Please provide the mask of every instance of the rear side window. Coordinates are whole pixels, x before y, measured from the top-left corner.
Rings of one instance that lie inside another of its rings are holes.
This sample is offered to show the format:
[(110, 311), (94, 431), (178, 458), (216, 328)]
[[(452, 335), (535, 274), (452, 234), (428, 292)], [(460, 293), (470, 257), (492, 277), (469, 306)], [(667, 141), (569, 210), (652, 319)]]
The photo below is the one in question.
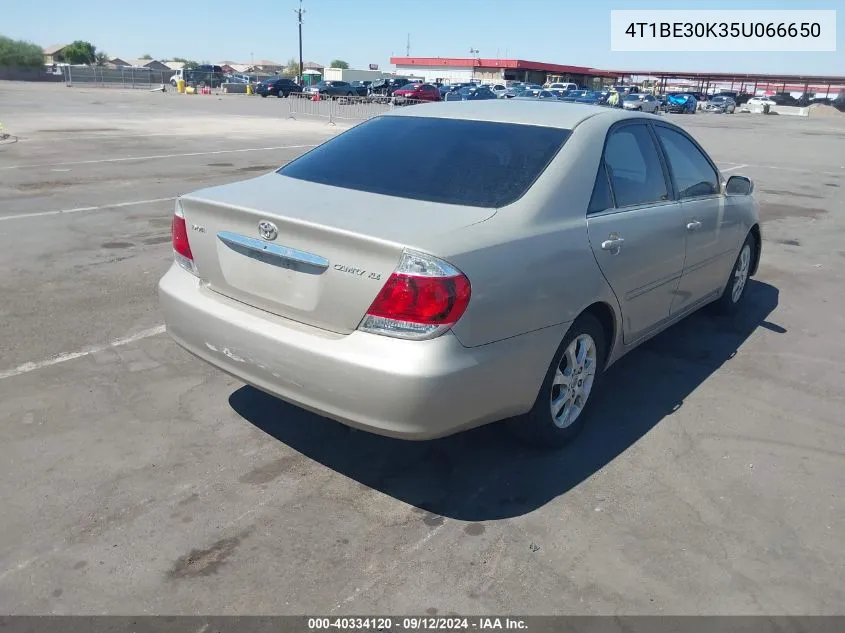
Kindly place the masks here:
[(326, 185), (410, 199), (477, 207), (498, 208), (512, 203), (525, 194), (563, 145), (571, 132), (564, 129), (504, 123), (422, 117), (384, 116), (372, 119), (336, 137), (280, 169), (281, 175)]
[(637, 124), (621, 126), (613, 130), (608, 137), (605, 148), (604, 161), (616, 201), (618, 207), (650, 203), (668, 199), (668, 190), (657, 149), (646, 126)]
[(588, 214), (598, 213), (614, 207), (614, 204), (608, 180), (607, 173), (604, 162), (601, 162), (599, 168), (593, 191), (588, 209)]
[(683, 134), (674, 130), (661, 126), (656, 126), (655, 130), (665, 151), (669, 166), (681, 199), (713, 195), (720, 193), (719, 179), (717, 173), (708, 160), (691, 140)]

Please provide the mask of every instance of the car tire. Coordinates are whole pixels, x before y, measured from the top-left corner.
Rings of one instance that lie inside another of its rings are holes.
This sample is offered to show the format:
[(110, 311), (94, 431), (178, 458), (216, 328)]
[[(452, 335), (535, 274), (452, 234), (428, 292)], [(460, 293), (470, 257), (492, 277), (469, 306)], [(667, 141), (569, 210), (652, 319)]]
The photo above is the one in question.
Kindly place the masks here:
[[(604, 331), (598, 320), (590, 314), (583, 314), (572, 324), (554, 356), (545, 376), (532, 409), (526, 414), (507, 421), (508, 429), (519, 439), (543, 448), (550, 449), (562, 447), (576, 437), (586, 424), (595, 396), (603, 375), (606, 356), (606, 344)], [(583, 362), (578, 363), (578, 357), (583, 349), (584, 353)]]
[(721, 296), (713, 304), (713, 308), (716, 313), (727, 316), (735, 314), (741, 307), (742, 301), (746, 294), (748, 284), (754, 265), (755, 253), (757, 245), (755, 235), (749, 234), (746, 238), (741, 248)]
[(263, 98), (266, 98), (267, 96), (267, 94), (266, 93), (262, 93), (260, 96)]

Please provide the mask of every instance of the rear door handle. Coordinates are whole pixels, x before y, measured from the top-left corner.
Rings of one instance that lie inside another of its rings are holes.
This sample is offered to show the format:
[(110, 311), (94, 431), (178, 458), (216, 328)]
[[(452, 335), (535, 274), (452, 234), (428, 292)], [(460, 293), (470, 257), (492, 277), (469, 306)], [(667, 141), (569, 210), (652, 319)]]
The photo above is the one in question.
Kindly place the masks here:
[(701, 222), (697, 220), (694, 220), (687, 223), (686, 227), (688, 231), (693, 231), (698, 230), (701, 226)]
[(601, 247), (603, 250), (614, 251), (618, 250), (624, 243), (624, 239), (615, 234), (611, 234), (608, 239), (601, 243)]

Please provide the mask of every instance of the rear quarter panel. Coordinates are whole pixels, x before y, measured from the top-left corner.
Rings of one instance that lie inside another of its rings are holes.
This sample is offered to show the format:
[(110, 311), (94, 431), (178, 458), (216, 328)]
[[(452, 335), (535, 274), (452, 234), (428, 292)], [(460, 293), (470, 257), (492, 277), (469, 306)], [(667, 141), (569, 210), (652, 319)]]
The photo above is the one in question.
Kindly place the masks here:
[(511, 205), (502, 208), (490, 219), (419, 245), (420, 247), (453, 263), (469, 277), (472, 288), (472, 297), (466, 313), (453, 329), (462, 344), (471, 347), (570, 322), (595, 300), (607, 303), (618, 317), (618, 305), (596, 262), (587, 238), (586, 211), (591, 196), (607, 125), (589, 118), (575, 129), (561, 151), (525, 196)]

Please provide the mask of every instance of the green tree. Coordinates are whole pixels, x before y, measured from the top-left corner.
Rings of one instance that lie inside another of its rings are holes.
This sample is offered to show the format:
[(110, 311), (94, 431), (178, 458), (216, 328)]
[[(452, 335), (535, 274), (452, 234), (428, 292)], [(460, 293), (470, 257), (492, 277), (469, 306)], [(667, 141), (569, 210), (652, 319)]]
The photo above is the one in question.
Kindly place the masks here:
[(334, 59), (330, 64), (330, 68), (348, 69), (349, 65), (346, 61), (338, 59)]
[(282, 71), (282, 75), (289, 77), (293, 77), (299, 75), (299, 61), (292, 57), (287, 61)]
[(152, 60), (153, 58), (150, 54), (146, 53), (147, 54), (143, 54), (139, 59), (148, 60)]
[(44, 55), (41, 47), (33, 43), (22, 40), (13, 40), (7, 37), (0, 36), (0, 66), (12, 66), (29, 68), (33, 68), (43, 66), (44, 62)]
[(62, 60), (70, 64), (94, 64), (96, 55), (96, 49), (94, 45), (85, 41), (77, 40), (62, 50), (61, 55)]
[(107, 53), (103, 51), (98, 51), (95, 55), (95, 64), (98, 66), (105, 66), (109, 61), (109, 57)]
[(299, 73), (299, 62), (295, 58), (290, 57), (282, 71), (282, 75), (290, 77), (297, 76)]

